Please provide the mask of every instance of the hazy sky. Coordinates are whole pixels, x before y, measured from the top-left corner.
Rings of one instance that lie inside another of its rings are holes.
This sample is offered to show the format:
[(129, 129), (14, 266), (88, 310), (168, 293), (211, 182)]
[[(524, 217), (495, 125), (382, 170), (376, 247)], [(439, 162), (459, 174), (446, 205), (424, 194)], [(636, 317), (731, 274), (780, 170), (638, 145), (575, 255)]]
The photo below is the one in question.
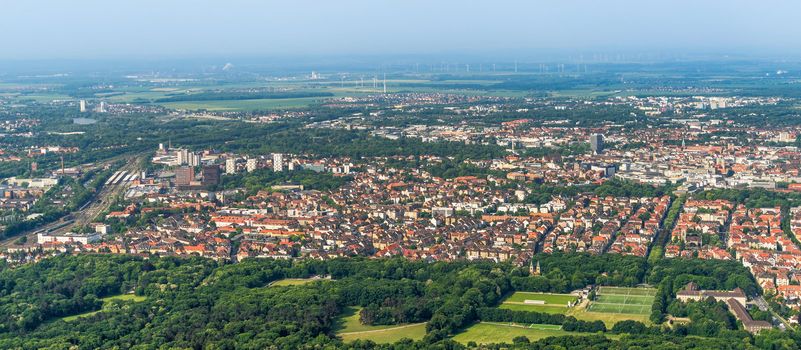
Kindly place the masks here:
[(255, 55), (260, 56), (304, 55), (433, 54), (449, 52), (488, 53), (498, 50), (509, 52), (532, 50), (719, 50), (723, 51), (797, 53), (801, 48), (801, 0), (749, 0), (661, 0), (514, 1), (508, 0), (479, 1), (467, 0), (287, 0), (283, 1), (209, 0), (0, 0), (0, 59), (27, 59), (213, 56)]

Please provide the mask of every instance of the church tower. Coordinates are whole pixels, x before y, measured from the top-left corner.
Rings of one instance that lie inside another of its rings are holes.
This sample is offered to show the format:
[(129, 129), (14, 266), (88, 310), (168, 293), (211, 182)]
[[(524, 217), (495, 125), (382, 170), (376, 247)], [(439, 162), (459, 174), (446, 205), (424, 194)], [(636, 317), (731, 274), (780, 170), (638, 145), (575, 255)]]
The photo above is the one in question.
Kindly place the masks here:
[(537, 259), (536, 264), (531, 264), (530, 267), (530, 275), (534, 276), (538, 276), (541, 275), (540, 263)]

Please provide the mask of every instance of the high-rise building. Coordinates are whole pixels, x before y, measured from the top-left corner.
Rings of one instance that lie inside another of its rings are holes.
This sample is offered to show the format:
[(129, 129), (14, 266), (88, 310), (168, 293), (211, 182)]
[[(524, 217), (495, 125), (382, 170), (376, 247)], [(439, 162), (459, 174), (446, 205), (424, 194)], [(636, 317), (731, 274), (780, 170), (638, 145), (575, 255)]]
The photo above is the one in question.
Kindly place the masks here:
[(178, 163), (181, 165), (185, 165), (188, 164), (189, 160), (189, 154), (188, 150), (184, 149), (180, 149), (176, 150), (176, 155), (178, 159)]
[(180, 186), (188, 186), (194, 179), (194, 169), (187, 167), (182, 167), (177, 169), (176, 168), (175, 177), (175, 185)]
[(188, 165), (192, 167), (199, 166), (201, 163), (201, 157), (199, 154), (193, 153), (188, 153), (188, 162), (187, 160)]
[(221, 170), (219, 166), (215, 165), (207, 165), (202, 168), (202, 177), (203, 175), (202, 184), (204, 186), (211, 186), (216, 185), (220, 183)]
[(253, 158), (249, 158), (246, 162), (246, 169), (248, 172), (252, 172), (256, 170), (257, 168), (257, 160)]
[(235, 174), (236, 172), (236, 159), (234, 158), (227, 158), (225, 164), (225, 170), (226, 174)]
[(271, 156), (273, 156), (273, 168), (274, 172), (279, 172), (283, 171), (283, 155), (279, 153), (275, 153)]
[(593, 152), (593, 153), (598, 154), (602, 153), (604, 145), (604, 138), (602, 134), (595, 133), (590, 136), (590, 145)]
[(79, 102), (80, 108), (80, 112), (86, 112), (86, 101), (84, 100), (80, 100)]

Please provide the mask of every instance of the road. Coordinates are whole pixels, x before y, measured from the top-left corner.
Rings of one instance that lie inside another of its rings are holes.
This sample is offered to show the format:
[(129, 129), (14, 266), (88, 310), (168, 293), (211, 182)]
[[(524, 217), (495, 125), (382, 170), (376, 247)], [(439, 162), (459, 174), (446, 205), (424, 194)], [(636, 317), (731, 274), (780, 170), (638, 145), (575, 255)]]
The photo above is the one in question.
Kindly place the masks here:
[(759, 297), (753, 298), (753, 303), (762, 311), (769, 311), (775, 319), (777, 319), (788, 329), (794, 329), (792, 325), (783, 317), (776, 313), (771, 309), (770, 309), (769, 305), (762, 296), (757, 296)]
[[(84, 205), (78, 210), (73, 212), (66, 218), (41, 226), (35, 228), (24, 233), (27, 238), (27, 246), (36, 242), (36, 232), (43, 230), (53, 230), (54, 233), (62, 233), (70, 231), (75, 227), (85, 225), (91, 223), (101, 213), (109, 208), (112, 203), (112, 199), (118, 195), (123, 194), (130, 184), (119, 182), (121, 183), (107, 185), (103, 184), (95, 195)], [(138, 158), (134, 157), (130, 157), (126, 159), (126, 164), (116, 171), (127, 171), (134, 174), (139, 172), (138, 165)], [(22, 235), (18, 235), (0, 241), (0, 247), (8, 247), (13, 245)]]

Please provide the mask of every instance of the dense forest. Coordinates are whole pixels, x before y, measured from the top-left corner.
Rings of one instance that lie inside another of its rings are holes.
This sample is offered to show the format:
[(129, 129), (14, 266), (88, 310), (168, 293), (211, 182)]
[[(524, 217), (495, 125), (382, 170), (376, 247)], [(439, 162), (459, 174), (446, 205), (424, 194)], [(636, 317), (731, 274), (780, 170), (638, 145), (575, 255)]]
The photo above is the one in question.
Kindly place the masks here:
[[(0, 273), (0, 348), (68, 348), (85, 349), (108, 348), (264, 349), (335, 348), (372, 349), (462, 349), (474, 345), (456, 343), (449, 337), (477, 321), (530, 322), (561, 325), (564, 331), (621, 334), (620, 339), (612, 340), (603, 336), (569, 336), (531, 341), (522, 336), (512, 344), (485, 345), (487, 349), (630, 348), (652, 349), (729, 348), (791, 348), (801, 340), (799, 333), (771, 331), (755, 336), (738, 329), (723, 306), (714, 302), (669, 306), (671, 312), (691, 317), (692, 323), (679, 327), (648, 326), (634, 321), (621, 322), (609, 329), (602, 323), (577, 320), (571, 317), (495, 308), (506, 294), (519, 290), (564, 291), (590, 283), (631, 286), (644, 280), (660, 287), (660, 291), (673, 292), (686, 281), (693, 280), (708, 288), (741, 286), (749, 293), (756, 292), (756, 286), (741, 266), (721, 261), (666, 260), (650, 269), (642, 258), (608, 255), (537, 255), (545, 275), (538, 277), (528, 276), (528, 269), (490, 262), (416, 262), (403, 259), (338, 259), (325, 261), (256, 259), (230, 264), (198, 258), (144, 257), (114, 255), (61, 256), (13, 269), (3, 267)], [(362, 323), (385, 324), (427, 321), (427, 335), (423, 340), (381, 345), (368, 341), (342, 342), (336, 335), (337, 319), (346, 307), (357, 306), (368, 311), (362, 314)], [(269, 283), (284, 278), (303, 278), (313, 276), (330, 276), (304, 285), (273, 287)], [(103, 306), (104, 298), (131, 293), (139, 297), (138, 301), (117, 302), (111, 307)], [(63, 317), (87, 312), (84, 317), (69, 319)], [(700, 335), (691, 343), (684, 335)]]

